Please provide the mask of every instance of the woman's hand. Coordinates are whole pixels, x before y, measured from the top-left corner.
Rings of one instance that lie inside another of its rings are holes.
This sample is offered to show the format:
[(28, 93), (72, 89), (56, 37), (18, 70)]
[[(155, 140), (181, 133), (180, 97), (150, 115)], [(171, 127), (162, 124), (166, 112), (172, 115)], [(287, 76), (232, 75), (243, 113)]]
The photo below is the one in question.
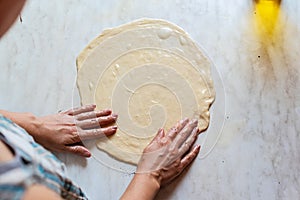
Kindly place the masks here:
[(117, 116), (109, 110), (95, 111), (96, 105), (88, 105), (55, 114), (41, 117), (37, 117), (29, 113), (17, 113), (0, 110), (0, 113), (9, 118), (14, 122), (26, 130), (29, 134), (33, 136), (35, 140), (46, 148), (53, 151), (60, 152), (69, 152), (86, 157), (92, 156), (88, 149), (84, 147), (81, 141), (87, 139), (92, 139), (111, 135), (115, 133), (118, 127), (111, 125), (116, 122)]
[(156, 178), (160, 186), (164, 186), (175, 178), (190, 164), (200, 151), (200, 146), (198, 145), (191, 150), (190, 150), (197, 138), (199, 133), (198, 124), (198, 120), (190, 120), (186, 119), (179, 122), (166, 134), (163, 129), (159, 130), (156, 136), (149, 145), (145, 148), (137, 169), (137, 173), (149, 173)]
[(163, 129), (160, 129), (155, 137), (145, 149), (138, 165), (136, 174), (121, 199), (153, 199), (161, 186), (165, 185), (174, 179), (193, 161), (200, 151), (200, 146), (198, 145), (192, 148), (199, 134), (198, 121), (185, 119), (179, 122), (166, 134)]
[(117, 129), (117, 126), (112, 126), (112, 124), (116, 122), (117, 116), (116, 114), (112, 114), (111, 110), (95, 111), (95, 105), (88, 105), (73, 109), (72, 109), (52, 115), (41, 117), (37, 117), (38, 123), (36, 129), (28, 130), (35, 140), (42, 145), (47, 148), (54, 151), (61, 152), (67, 151), (78, 155), (86, 157), (92, 156), (88, 149), (84, 147), (81, 141), (88, 139), (93, 139), (111, 135), (115, 133)]

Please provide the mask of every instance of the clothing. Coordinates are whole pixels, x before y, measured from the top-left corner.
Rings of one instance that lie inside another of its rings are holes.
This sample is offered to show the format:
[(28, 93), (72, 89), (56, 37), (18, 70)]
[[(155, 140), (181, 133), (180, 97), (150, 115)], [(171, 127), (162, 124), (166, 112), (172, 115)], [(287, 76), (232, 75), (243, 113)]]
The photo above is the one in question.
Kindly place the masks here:
[(25, 192), (26, 188), (33, 184), (40, 184), (45, 186), (59, 194), (62, 198), (71, 200), (76, 199), (87, 199), (87, 198), (80, 188), (75, 185), (66, 177), (64, 164), (60, 161), (50, 152), (34, 141), (33, 139), (25, 130), (18, 126), (10, 120), (1, 115), (0, 116), (0, 138), (10, 149), (14, 154), (14, 159), (10, 161), (0, 163), (0, 199), (10, 199), (8, 200), (17, 199), (21, 199)]

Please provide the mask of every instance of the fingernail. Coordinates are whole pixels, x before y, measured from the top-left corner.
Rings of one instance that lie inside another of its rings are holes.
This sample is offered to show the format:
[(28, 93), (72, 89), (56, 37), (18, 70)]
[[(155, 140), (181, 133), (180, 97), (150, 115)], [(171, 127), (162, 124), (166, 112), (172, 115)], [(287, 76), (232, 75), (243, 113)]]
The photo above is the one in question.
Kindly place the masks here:
[(181, 123), (185, 123), (189, 121), (189, 119), (187, 117), (183, 119), (179, 122)]
[(83, 155), (86, 157), (90, 157), (91, 155), (92, 154), (88, 151), (85, 151)]
[(118, 116), (117, 114), (112, 114), (112, 116), (115, 120)]
[(163, 131), (164, 131), (162, 127), (161, 129), (160, 127), (159, 134), (162, 138), (164, 136)]
[(104, 113), (102, 112), (107, 113), (111, 112), (111, 110), (109, 109), (105, 109), (97, 111), (98, 112)]
[(117, 126), (112, 126), (112, 129), (117, 129)]
[(198, 129), (199, 131), (198, 127), (196, 127), (193, 129), (193, 133), (194, 131), (197, 135), (198, 133)]
[(198, 119), (194, 118), (192, 121), (192, 123), (198, 123)]

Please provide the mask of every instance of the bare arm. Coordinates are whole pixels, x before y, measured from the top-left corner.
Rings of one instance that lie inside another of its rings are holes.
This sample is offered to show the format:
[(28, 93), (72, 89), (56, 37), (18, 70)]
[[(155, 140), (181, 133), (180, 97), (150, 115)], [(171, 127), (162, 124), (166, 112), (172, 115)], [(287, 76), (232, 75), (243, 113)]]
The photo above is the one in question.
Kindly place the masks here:
[[(48, 188), (44, 186), (36, 184), (28, 187), (25, 192), (22, 199), (24, 200), (39, 199), (50, 199), (57, 200), (61, 199), (60, 196)], [(14, 156), (10, 149), (0, 140), (0, 153), (1, 151), (0, 158), (0, 164), (3, 162), (7, 162), (13, 159), (14, 157)]]
[(41, 199), (46, 200), (62, 200), (62, 198), (56, 193), (45, 186), (41, 185), (33, 185), (26, 189), (26, 190), (24, 195), (22, 199), (25, 200)]
[(121, 200), (127, 200), (135, 199), (146, 200), (150, 200), (154, 199), (160, 188), (160, 184), (156, 177), (155, 177), (150, 174), (135, 174), (129, 185), (121, 198)]
[(38, 119), (37, 118), (37, 117), (30, 113), (25, 113), (11, 112), (3, 110), (0, 110), (0, 114), (1, 114), (7, 118), (9, 118), (10, 119), (21, 127), (26, 130), (31, 130), (39, 127), (40, 124)]

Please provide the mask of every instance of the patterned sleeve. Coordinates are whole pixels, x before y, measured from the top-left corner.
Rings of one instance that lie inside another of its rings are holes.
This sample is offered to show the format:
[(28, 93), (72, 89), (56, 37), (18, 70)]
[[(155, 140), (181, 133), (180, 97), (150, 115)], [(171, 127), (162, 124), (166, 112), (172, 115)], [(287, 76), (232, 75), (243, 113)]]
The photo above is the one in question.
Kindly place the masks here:
[(76, 200), (79, 199), (87, 199), (87, 198), (80, 188), (75, 185), (66, 177), (65, 166), (61, 161), (57, 159), (55, 155), (50, 152), (34, 141), (33, 139), (25, 130), (18, 126), (10, 120), (0, 115), (0, 138), (9, 148), (14, 154), (14, 159), (10, 161), (0, 163), (0, 199), (22, 199), (26, 188), (33, 184), (40, 184), (45, 186), (57, 193), (64, 199)]

